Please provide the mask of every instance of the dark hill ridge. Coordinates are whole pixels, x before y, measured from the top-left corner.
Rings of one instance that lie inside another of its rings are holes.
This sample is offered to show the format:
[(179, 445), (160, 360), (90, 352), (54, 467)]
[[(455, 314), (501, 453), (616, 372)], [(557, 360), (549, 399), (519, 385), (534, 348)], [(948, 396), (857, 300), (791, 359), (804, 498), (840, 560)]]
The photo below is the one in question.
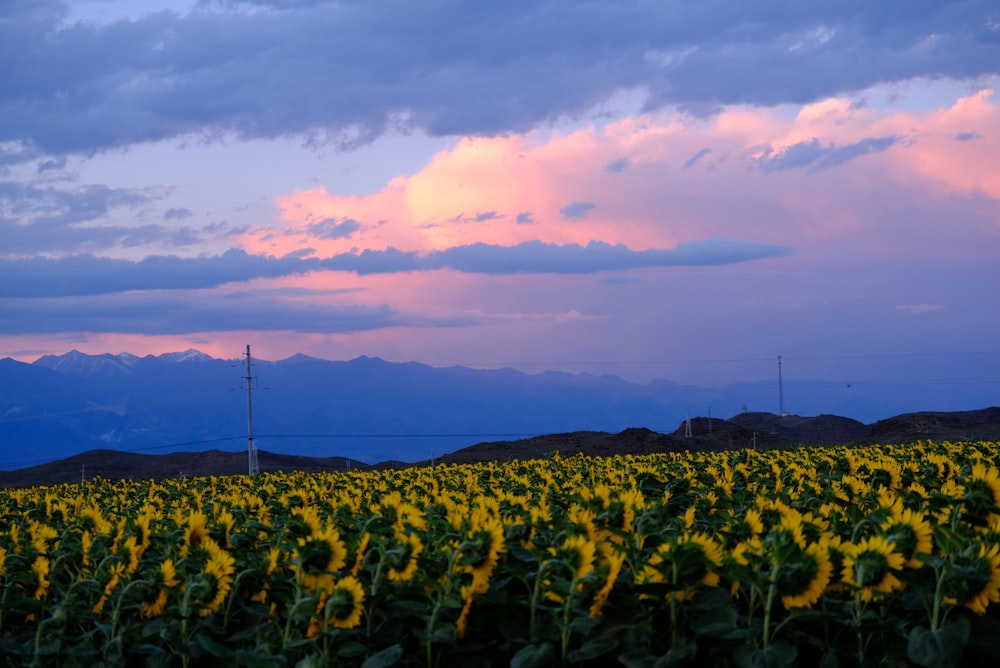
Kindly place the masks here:
[[(821, 445), (899, 443), (918, 441), (1000, 440), (1000, 406), (975, 411), (907, 413), (869, 425), (833, 414), (810, 417), (764, 413), (742, 413), (728, 420), (699, 417), (690, 419), (691, 437), (686, 436), (687, 424), (683, 421), (673, 433), (665, 434), (642, 428), (630, 428), (614, 434), (596, 431), (580, 431), (539, 436), (520, 440), (479, 443), (442, 456), (433, 463), (460, 463), (545, 458), (557, 451), (563, 456), (578, 454), (601, 456), (678, 451), (711, 451), (746, 448), (772, 449), (805, 444)], [(137, 479), (246, 474), (247, 453), (213, 450), (152, 455), (108, 450), (93, 450), (67, 458), (18, 471), (0, 472), (0, 487), (26, 487), (70, 483), (97, 476), (107, 479)], [(374, 467), (343, 457), (314, 458), (261, 451), (258, 458), (261, 471), (341, 471)], [(385, 461), (375, 467), (402, 467), (432, 463)]]
[[(41, 465), (10, 472), (0, 472), (0, 488), (41, 486), (80, 482), (83, 477), (90, 479), (97, 477), (110, 480), (127, 479), (154, 479), (247, 474), (247, 452), (231, 452), (216, 450), (193, 452), (177, 452), (159, 455), (140, 454), (109, 450), (92, 450), (74, 456)], [(259, 450), (258, 462), (261, 472), (288, 471), (296, 470), (308, 472), (337, 471), (373, 468), (367, 464), (341, 457), (319, 458), (279, 454)]]

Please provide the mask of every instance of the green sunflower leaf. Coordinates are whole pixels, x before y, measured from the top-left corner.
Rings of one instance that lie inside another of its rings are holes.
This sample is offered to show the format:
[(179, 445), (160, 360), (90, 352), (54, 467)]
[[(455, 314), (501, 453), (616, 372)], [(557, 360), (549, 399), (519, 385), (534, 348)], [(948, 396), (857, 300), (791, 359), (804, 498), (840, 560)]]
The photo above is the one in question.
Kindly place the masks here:
[(540, 668), (551, 665), (555, 657), (555, 652), (552, 645), (548, 643), (543, 643), (539, 645), (527, 645), (515, 654), (510, 663), (511, 668)]
[(404, 650), (400, 644), (394, 644), (374, 654), (366, 659), (362, 664), (362, 668), (389, 668), (399, 663), (404, 654)]
[(970, 625), (967, 618), (960, 616), (934, 632), (924, 627), (914, 627), (909, 634), (907, 646), (907, 658), (916, 664), (925, 668), (947, 668), (957, 665), (963, 648), (969, 640), (970, 634)]
[(737, 648), (733, 654), (734, 663), (740, 668), (787, 668), (795, 665), (797, 657), (797, 651), (795, 647), (783, 641), (779, 641), (765, 648), (759, 648), (748, 645), (743, 645)]

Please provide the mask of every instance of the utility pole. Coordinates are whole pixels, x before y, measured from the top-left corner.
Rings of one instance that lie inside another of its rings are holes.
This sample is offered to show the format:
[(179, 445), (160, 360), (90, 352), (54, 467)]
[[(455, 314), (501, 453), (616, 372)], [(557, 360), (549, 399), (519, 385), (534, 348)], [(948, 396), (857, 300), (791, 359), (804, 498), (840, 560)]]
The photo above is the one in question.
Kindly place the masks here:
[(782, 363), (781, 358), (779, 354), (777, 358), (778, 362), (779, 393), (779, 416), (784, 416), (785, 414), (783, 399)]
[(251, 359), (250, 344), (246, 344), (246, 374), (248, 418), (248, 472), (250, 476), (259, 474), (258, 455), (252, 432), (252, 397), (251, 399), (253, 379), (251, 364)]

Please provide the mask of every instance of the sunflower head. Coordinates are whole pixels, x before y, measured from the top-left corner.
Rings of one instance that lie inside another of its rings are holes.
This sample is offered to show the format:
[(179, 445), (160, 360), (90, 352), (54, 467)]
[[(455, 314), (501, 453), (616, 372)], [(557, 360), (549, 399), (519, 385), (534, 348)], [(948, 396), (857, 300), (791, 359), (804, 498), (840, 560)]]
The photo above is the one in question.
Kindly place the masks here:
[(996, 467), (987, 467), (982, 463), (973, 465), (971, 476), (965, 481), (963, 499), (965, 512), (974, 523), (987, 524), (1000, 514), (1000, 474)]
[(50, 572), (50, 562), (45, 556), (38, 555), (32, 564), (31, 569), (36, 578), (36, 588), (34, 595), (34, 600), (41, 600), (46, 594), (50, 585), (48, 577)]
[(416, 533), (397, 533), (391, 547), (385, 553), (388, 566), (387, 579), (392, 582), (407, 582), (411, 580), (417, 571), (418, 559), (424, 548), (422, 541)]
[(475, 518), (467, 534), (466, 540), (462, 548), (463, 552), (462, 561), (467, 571), (473, 574), (474, 579), (487, 581), (498, 563), (500, 555), (505, 549), (505, 534), (503, 525), (499, 517), (490, 516)]
[(347, 550), (336, 529), (328, 528), (311, 537), (298, 539), (298, 548), (293, 552), (294, 567), (300, 580), (308, 589), (322, 589), (332, 582), (333, 573), (343, 568), (346, 563)]
[(309, 537), (318, 535), (322, 530), (322, 524), (316, 509), (307, 505), (292, 509), (292, 520), (289, 524), (289, 528), (293, 535), (297, 537)]
[(643, 570), (641, 579), (652, 582), (664, 582), (681, 587), (684, 593), (691, 593), (700, 585), (711, 587), (716, 586), (719, 581), (718, 569), (723, 565), (723, 549), (711, 536), (698, 532), (688, 532), (672, 541), (661, 544), (648, 560)]
[(335, 582), (327, 600), (326, 607), (329, 612), (329, 619), (331, 624), (338, 628), (349, 629), (359, 625), (362, 617), (365, 594), (363, 587), (357, 579), (352, 576), (347, 576)]
[(187, 556), (192, 549), (199, 549), (204, 547), (204, 543), (209, 540), (209, 531), (207, 525), (207, 519), (204, 513), (200, 511), (194, 511), (189, 516), (186, 522), (181, 547), (181, 556)]
[(827, 588), (833, 572), (833, 565), (826, 547), (818, 543), (812, 543), (805, 550), (796, 544), (791, 545), (789, 553), (783, 561), (774, 567), (773, 577), (783, 605), (787, 609), (798, 607), (810, 608), (814, 605)]
[(204, 544), (209, 556), (203, 570), (203, 575), (208, 576), (209, 592), (204, 598), (204, 603), (199, 609), (199, 615), (207, 616), (218, 611), (226, 599), (231, 589), (235, 570), (235, 558), (216, 544), (210, 537)]
[(989, 602), (1000, 602), (1000, 546), (994, 545), (988, 548), (984, 545), (971, 544), (962, 551), (954, 555), (946, 566), (942, 585), (944, 602), (953, 605), (966, 607), (980, 615), (985, 614)]
[(906, 564), (903, 555), (894, 550), (894, 545), (881, 536), (873, 536), (854, 544), (844, 544), (841, 548), (844, 554), (843, 569), (843, 583), (859, 590), (863, 601), (869, 601), (877, 595), (887, 594), (903, 588), (902, 582), (894, 575)]
[(881, 532), (888, 542), (894, 545), (894, 549), (906, 559), (905, 565), (910, 568), (919, 568), (924, 564), (916, 556), (921, 554), (930, 555), (933, 549), (933, 530), (930, 524), (922, 514), (907, 509), (901, 511), (896, 517), (887, 519), (880, 527)]

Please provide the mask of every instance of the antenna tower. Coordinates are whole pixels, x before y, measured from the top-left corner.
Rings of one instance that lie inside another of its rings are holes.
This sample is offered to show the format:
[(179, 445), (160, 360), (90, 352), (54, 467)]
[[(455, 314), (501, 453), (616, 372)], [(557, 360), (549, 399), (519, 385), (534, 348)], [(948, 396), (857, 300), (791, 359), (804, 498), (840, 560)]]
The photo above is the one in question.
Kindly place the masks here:
[(686, 413), (685, 426), (685, 438), (692, 438), (692, 427), (691, 422), (690, 415)]
[(253, 383), (253, 379), (251, 365), (252, 360), (249, 343), (247, 344), (245, 356), (246, 358), (246, 377), (248, 417), (248, 473), (252, 476), (260, 473), (259, 468), (257, 447), (253, 437), (252, 422), (252, 401), (251, 396)]
[(786, 414), (784, 409), (783, 394), (782, 367), (782, 363), (780, 354), (777, 358), (778, 364), (779, 395), (779, 416), (785, 416)]

